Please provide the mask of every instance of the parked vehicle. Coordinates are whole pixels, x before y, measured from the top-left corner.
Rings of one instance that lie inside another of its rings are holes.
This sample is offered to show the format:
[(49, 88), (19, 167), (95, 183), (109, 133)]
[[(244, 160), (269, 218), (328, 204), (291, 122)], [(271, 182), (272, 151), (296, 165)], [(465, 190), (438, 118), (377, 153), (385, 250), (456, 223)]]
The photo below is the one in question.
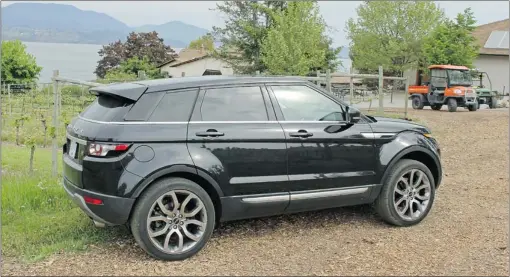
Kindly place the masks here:
[[(473, 82), (479, 82), (479, 85), (474, 88), (477, 94), (478, 100), (478, 104), (487, 104), (492, 109), (497, 108), (497, 102), (499, 97), (500, 100), (502, 95), (499, 95), (498, 91), (492, 90), (492, 85), (491, 81), (487, 72), (483, 72), (478, 70), (472, 70), (472, 75), (474, 75)], [(484, 85), (484, 75), (489, 84), (489, 88)]]
[(443, 105), (448, 105), (448, 112), (455, 112), (458, 107), (464, 107), (471, 111), (476, 111), (478, 108), (477, 95), (472, 86), (473, 84), (470, 69), (464, 66), (444, 65), (433, 65), (429, 67), (430, 73), (429, 82), (424, 85), (416, 85), (408, 87), (413, 109), (423, 109), (424, 106), (429, 106), (434, 110), (440, 110)]
[(422, 221), (430, 211), (442, 176), (439, 146), (428, 128), (409, 121), (364, 115), (357, 109), (348, 105), (306, 80), (288, 77), (231, 77), (207, 76), (156, 80), (103, 86), (90, 89), (98, 97), (87, 109), (71, 121), (67, 129), (67, 142), (63, 147), (64, 173), (63, 182), (65, 190), (81, 209), (99, 226), (127, 224), (140, 247), (155, 258), (166, 260), (181, 260), (192, 256), (202, 249), (211, 236), (216, 223), (220, 222), (353, 205), (372, 203), (383, 220), (396, 226), (412, 226)]

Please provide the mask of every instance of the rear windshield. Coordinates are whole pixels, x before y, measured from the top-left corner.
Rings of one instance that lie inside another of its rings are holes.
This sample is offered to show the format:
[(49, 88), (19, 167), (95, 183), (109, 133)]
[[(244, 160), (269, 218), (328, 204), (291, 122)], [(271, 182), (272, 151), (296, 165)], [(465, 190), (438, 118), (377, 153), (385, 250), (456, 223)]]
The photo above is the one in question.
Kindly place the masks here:
[(82, 117), (93, 120), (109, 122), (123, 121), (123, 118), (132, 106), (134, 102), (127, 99), (114, 97), (106, 95), (99, 95), (94, 102), (87, 107), (86, 110), (81, 113)]

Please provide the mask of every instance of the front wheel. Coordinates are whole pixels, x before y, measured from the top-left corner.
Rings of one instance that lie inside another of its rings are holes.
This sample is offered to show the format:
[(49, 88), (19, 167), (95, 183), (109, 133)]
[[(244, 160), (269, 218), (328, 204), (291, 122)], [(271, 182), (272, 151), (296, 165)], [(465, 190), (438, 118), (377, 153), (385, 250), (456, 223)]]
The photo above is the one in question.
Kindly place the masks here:
[(449, 98), (447, 102), (448, 110), (450, 112), (455, 112), (457, 109), (457, 100), (454, 98)]
[(387, 223), (398, 226), (411, 226), (420, 223), (428, 214), (433, 204), (435, 195), (435, 183), (432, 175), (429, 169), (422, 163), (415, 160), (404, 159), (396, 163), (394, 167), (390, 169), (390, 173), (384, 184), (381, 192), (374, 204), (376, 211), (382, 218)]
[(419, 109), (419, 110), (423, 109), (424, 105), (424, 102), (421, 96), (414, 96), (412, 99), (412, 105), (413, 109)]
[(130, 224), (133, 235), (138, 245), (150, 255), (158, 259), (169, 261), (184, 260), (198, 253), (205, 245), (211, 236), (215, 225), (215, 215), (214, 206), (211, 199), (205, 190), (197, 184), (189, 180), (181, 178), (166, 178), (156, 182), (139, 198), (132, 215)]
[(478, 107), (478, 103), (472, 105), (468, 105), (467, 107), (470, 112), (471, 111), (476, 111)]

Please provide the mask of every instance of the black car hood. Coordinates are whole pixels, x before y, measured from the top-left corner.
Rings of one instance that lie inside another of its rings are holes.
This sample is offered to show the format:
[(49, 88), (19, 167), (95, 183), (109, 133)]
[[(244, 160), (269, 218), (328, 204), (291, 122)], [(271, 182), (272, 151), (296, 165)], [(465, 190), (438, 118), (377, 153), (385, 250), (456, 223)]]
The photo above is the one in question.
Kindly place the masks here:
[(408, 120), (376, 116), (369, 116), (370, 119), (375, 122), (370, 123), (371, 126), (374, 132), (397, 132), (397, 133), (402, 131), (409, 130), (417, 131), (421, 133), (429, 133), (431, 132), (429, 128), (420, 124)]

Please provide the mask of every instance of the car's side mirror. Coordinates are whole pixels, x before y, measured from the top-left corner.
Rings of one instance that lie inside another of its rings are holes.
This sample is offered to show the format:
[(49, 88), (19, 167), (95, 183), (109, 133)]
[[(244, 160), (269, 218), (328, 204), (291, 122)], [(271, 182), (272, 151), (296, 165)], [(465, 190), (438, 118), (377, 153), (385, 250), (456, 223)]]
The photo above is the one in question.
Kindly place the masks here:
[(357, 108), (350, 106), (348, 107), (347, 108), (347, 119), (348, 123), (354, 124), (358, 122), (361, 118), (361, 113)]

